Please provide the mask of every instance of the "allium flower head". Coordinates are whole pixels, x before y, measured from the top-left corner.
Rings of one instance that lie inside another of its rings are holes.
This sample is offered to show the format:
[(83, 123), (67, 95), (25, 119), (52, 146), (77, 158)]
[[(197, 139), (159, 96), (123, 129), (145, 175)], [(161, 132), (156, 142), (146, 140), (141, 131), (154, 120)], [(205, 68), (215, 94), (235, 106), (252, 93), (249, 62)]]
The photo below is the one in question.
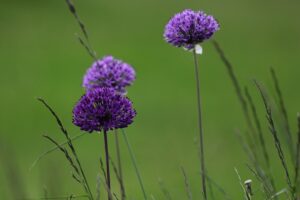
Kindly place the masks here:
[(90, 132), (97, 131), (106, 131), (126, 127), (132, 123), (136, 113), (132, 106), (131, 101), (126, 97), (122, 95), (116, 93), (113, 88), (95, 88), (97, 89), (90, 90), (84, 95), (81, 98), (75, 106), (73, 110), (73, 123), (77, 126), (82, 130)]
[(125, 87), (131, 85), (135, 79), (135, 72), (133, 68), (128, 64), (120, 60), (116, 59), (111, 56), (107, 56), (99, 60), (97, 60), (87, 71), (84, 77), (83, 86), (88, 90), (97, 88), (102, 87), (109, 87), (113, 88), (118, 92), (122, 94), (126, 93)]
[(193, 49), (196, 45), (208, 39), (219, 29), (219, 23), (215, 20), (213, 16), (208, 15), (201, 11), (195, 11), (188, 9), (180, 13), (177, 13), (168, 23), (165, 28), (164, 36), (166, 41), (171, 44), (177, 47), (183, 47), (189, 50)]

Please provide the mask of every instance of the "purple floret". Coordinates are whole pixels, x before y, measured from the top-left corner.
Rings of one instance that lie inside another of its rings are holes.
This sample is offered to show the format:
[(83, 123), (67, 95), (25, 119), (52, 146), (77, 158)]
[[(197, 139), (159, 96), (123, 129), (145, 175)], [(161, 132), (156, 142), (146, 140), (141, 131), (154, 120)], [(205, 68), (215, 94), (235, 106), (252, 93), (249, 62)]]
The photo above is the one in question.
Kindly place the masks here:
[(213, 16), (208, 15), (201, 11), (195, 11), (187, 9), (180, 13), (177, 13), (168, 23), (165, 28), (164, 37), (167, 42), (177, 47), (183, 47), (189, 50), (194, 48), (196, 44), (198, 44), (210, 38), (220, 28), (218, 23)]
[(113, 88), (118, 92), (122, 94), (126, 93), (125, 87), (132, 85), (132, 84), (135, 79), (135, 72), (133, 68), (128, 64), (120, 60), (116, 59), (111, 56), (107, 56), (95, 62), (94, 62), (92, 66), (88, 69), (84, 77), (83, 86), (88, 90), (89, 90), (101, 87), (109, 87)]
[(87, 93), (81, 97), (81, 98), (75, 106), (73, 110), (73, 123), (79, 127), (83, 130), (88, 132), (99, 131), (106, 131), (120, 128), (124, 128), (132, 123), (136, 113), (132, 106), (132, 102), (126, 97), (116, 93), (114, 89), (110, 88), (95, 88), (97, 89), (87, 91)]

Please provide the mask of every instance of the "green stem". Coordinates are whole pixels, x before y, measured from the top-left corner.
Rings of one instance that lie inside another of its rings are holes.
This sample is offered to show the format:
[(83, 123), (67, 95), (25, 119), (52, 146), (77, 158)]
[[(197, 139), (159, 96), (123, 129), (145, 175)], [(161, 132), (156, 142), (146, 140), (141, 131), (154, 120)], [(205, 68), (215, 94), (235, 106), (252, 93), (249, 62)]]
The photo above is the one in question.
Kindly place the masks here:
[(110, 193), (111, 189), (110, 178), (110, 174), (109, 159), (108, 141), (107, 136), (107, 131), (104, 131), (104, 138), (105, 148), (106, 164), (106, 178), (107, 176), (106, 182), (108, 189), (108, 200), (111, 200), (111, 196)]
[(198, 117), (198, 121), (200, 141), (200, 151), (201, 169), (202, 190), (204, 199), (207, 200), (206, 183), (205, 163), (204, 155), (204, 151), (203, 132), (202, 119), (201, 104), (200, 85), (200, 81), (198, 69), (198, 63), (196, 51), (194, 48), (193, 53), (194, 58), (195, 74), (196, 81), (197, 99)]

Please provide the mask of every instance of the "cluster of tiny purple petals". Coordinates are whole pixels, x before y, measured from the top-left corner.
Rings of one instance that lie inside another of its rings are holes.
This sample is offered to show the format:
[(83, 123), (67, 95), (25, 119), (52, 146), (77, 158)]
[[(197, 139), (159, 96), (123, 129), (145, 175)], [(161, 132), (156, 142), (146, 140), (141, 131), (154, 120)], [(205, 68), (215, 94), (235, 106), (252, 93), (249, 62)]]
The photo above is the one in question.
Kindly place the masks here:
[(188, 9), (180, 13), (177, 13), (168, 23), (165, 28), (164, 36), (166, 41), (171, 44), (177, 47), (183, 47), (190, 50), (194, 48), (196, 44), (198, 44), (210, 38), (220, 28), (218, 23), (213, 16), (208, 15), (201, 11), (195, 11)]
[(88, 90), (103, 87), (107, 87), (114, 88), (118, 93), (125, 94), (126, 92), (125, 87), (131, 85), (135, 79), (135, 72), (133, 68), (128, 64), (120, 60), (116, 59), (111, 56), (107, 56), (95, 62), (94, 62), (92, 66), (88, 69), (84, 77), (83, 86)]
[(133, 109), (131, 101), (126, 97), (122, 95), (116, 93), (114, 89), (110, 88), (97, 88), (92, 90), (87, 91), (81, 98), (75, 106), (73, 110), (73, 123), (79, 127), (83, 130), (88, 132), (99, 131), (106, 131), (120, 128), (124, 128), (131, 124), (136, 114), (135, 110)]

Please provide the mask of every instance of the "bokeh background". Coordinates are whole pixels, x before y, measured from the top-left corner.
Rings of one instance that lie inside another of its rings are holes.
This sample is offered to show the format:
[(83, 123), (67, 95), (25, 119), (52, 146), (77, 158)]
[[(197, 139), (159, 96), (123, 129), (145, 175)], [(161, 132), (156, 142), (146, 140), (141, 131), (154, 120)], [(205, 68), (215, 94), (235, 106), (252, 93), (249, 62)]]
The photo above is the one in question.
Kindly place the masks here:
[[(82, 1), (76, 0), (75, 5), (81, 18), (87, 26), (93, 48), (97, 51), (99, 57), (106, 55), (112, 55), (133, 65), (137, 73), (137, 80), (128, 93), (134, 104), (138, 114), (134, 123), (126, 131), (135, 153), (145, 186), (147, 194), (152, 194), (158, 199), (164, 199), (157, 180), (162, 179), (174, 199), (186, 199), (184, 180), (179, 166), (184, 166), (189, 178), (194, 198), (198, 200), (201, 196), (199, 169), (199, 163), (195, 141), (198, 135), (193, 61), (192, 54), (171, 46), (164, 41), (162, 36), (165, 24), (172, 15), (186, 8), (201, 9), (215, 16), (221, 24), (221, 29), (215, 36), (234, 66), (241, 85), (248, 85), (257, 104), (261, 121), (265, 122), (265, 116), (259, 96), (252, 83), (253, 78), (263, 81), (270, 90), (270, 95), (274, 93), (269, 71), (270, 66), (274, 67), (278, 74), (287, 105), (293, 133), (296, 132), (296, 112), (300, 111), (299, 102), (300, 96), (298, 90), (300, 70), (299, 54), (300, 50), (300, 2), (296, 0), (228, 0), (224, 1), (212, 0), (207, 1), (195, 0), (150, 0), (88, 0)], [(83, 74), (91, 64), (92, 60), (77, 40), (74, 34), (81, 33), (78, 26), (63, 0), (0, 0), (0, 88), (1, 92), (0, 105), (0, 169), (0, 199), (15, 199), (14, 192), (20, 187), (24, 198), (42, 197), (46, 188), (50, 196), (60, 196), (83, 193), (82, 189), (72, 180), (69, 166), (60, 152), (55, 152), (42, 159), (35, 168), (29, 170), (32, 163), (41, 153), (53, 146), (42, 137), (46, 133), (59, 141), (65, 141), (55, 121), (35, 97), (44, 97), (61, 117), (72, 136), (79, 134), (79, 129), (72, 124), (72, 108), (84, 91), (81, 86)], [(205, 42), (204, 53), (200, 58), (200, 69), (207, 168), (209, 175), (235, 199), (241, 199), (243, 194), (233, 167), (238, 168), (243, 179), (255, 179), (245, 165), (247, 159), (234, 133), (235, 128), (244, 131), (246, 127), (238, 101), (226, 70), (211, 42)], [(102, 135), (88, 134), (75, 142), (78, 151), (92, 188), (95, 189), (96, 176), (99, 171), (99, 156), (103, 156), (103, 146)], [(121, 140), (125, 185), (129, 199), (142, 199), (142, 195), (125, 143)], [(277, 179), (278, 188), (284, 188), (284, 177), (278, 158), (274, 155), (272, 169)], [(270, 135), (264, 122), (264, 132), (270, 152), (275, 152)], [(111, 133), (110, 138), (112, 156), (114, 157), (114, 138)], [(117, 182), (113, 181), (113, 187), (118, 190)], [(254, 192), (259, 193), (257, 181)], [(222, 199), (216, 189), (215, 195)]]

